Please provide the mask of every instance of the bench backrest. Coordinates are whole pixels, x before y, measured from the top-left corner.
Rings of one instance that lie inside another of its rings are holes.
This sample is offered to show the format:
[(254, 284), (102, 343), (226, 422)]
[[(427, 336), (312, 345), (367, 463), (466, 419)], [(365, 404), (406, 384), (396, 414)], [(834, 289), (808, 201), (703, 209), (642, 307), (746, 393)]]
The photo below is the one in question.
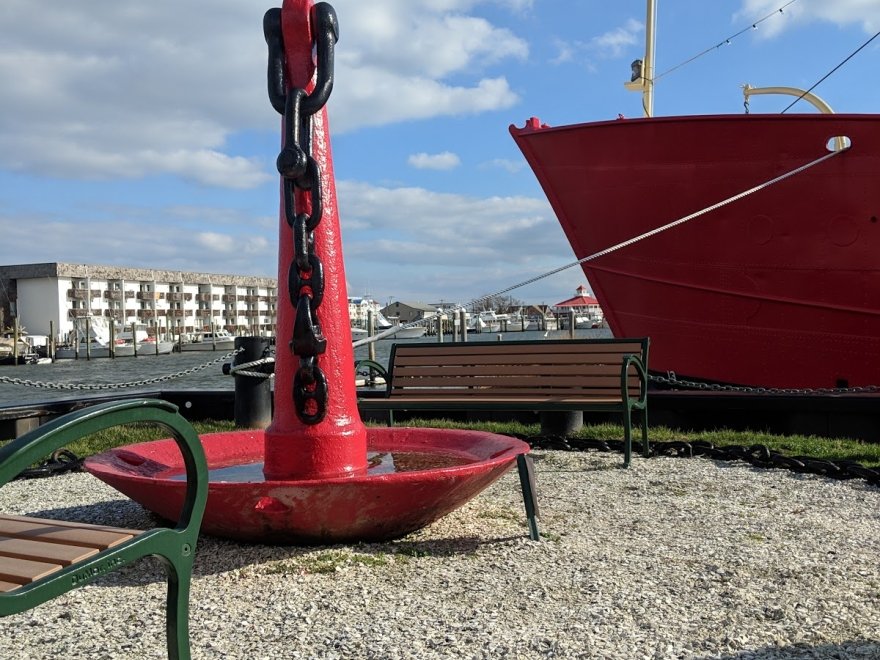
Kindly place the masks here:
[[(389, 396), (404, 394), (408, 397), (421, 396), (544, 397), (552, 396), (609, 398), (621, 396), (621, 368), (624, 355), (637, 355), (643, 364), (647, 364), (648, 338), (627, 339), (555, 340), (532, 341), (394, 344), (389, 365)], [(629, 367), (626, 384), (631, 396), (637, 399), (642, 383), (634, 367)]]

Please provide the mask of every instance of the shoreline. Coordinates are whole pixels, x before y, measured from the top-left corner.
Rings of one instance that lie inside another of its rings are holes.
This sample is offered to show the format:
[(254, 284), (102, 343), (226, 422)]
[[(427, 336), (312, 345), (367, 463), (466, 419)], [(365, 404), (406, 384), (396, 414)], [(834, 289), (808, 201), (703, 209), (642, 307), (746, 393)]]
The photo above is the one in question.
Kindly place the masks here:
[[(708, 459), (634, 458), (630, 470), (619, 469), (619, 455), (537, 450), (535, 455), (542, 541), (529, 541), (515, 469), (461, 509), (403, 539), (381, 543), (311, 547), (249, 545), (202, 536), (197, 552), (189, 608), (193, 658), (635, 658), (707, 660), (880, 657), (880, 491), (859, 480), (844, 482)], [(0, 644), (12, 658), (83, 657), (164, 658), (164, 580), (157, 560), (131, 566), (32, 610), (0, 620)], [(9, 513), (52, 515), (101, 524), (142, 528), (155, 526), (152, 515), (86, 473), (10, 483), (0, 490), (0, 510)]]

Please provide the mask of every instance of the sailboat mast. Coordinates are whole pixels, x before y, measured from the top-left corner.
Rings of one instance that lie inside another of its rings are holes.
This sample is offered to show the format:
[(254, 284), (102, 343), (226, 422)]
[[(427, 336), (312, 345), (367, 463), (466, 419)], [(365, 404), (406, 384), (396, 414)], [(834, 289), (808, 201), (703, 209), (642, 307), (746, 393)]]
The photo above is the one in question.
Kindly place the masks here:
[(647, 0), (646, 21), (645, 25), (646, 39), (645, 55), (643, 65), (644, 88), (643, 93), (643, 108), (645, 117), (653, 117), (655, 55), (655, 38), (656, 10), (657, 0)]
[(632, 77), (629, 82), (624, 82), (624, 87), (631, 91), (642, 93), (642, 104), (644, 117), (653, 117), (653, 109), (655, 43), (656, 7), (657, 0), (647, 0), (645, 28), (646, 42), (644, 55), (642, 59), (635, 60), (632, 64)]

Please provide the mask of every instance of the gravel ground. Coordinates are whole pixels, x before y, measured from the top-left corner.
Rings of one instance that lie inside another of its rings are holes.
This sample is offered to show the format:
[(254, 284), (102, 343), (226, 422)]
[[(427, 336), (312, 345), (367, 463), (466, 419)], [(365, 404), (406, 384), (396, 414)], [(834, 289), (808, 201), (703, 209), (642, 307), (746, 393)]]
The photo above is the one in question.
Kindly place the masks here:
[[(425, 529), (394, 542), (310, 548), (250, 545), (203, 537), (198, 548), (191, 601), (191, 639), (194, 658), (524, 658), (705, 659), (880, 658), (880, 491), (859, 480), (844, 482), (703, 459), (634, 458), (631, 470), (619, 469), (620, 455), (537, 451), (536, 456), (542, 542), (528, 540), (517, 477), (514, 470), (466, 506)], [(145, 560), (30, 611), (0, 620), (0, 658), (164, 658), (164, 577), (156, 560)], [(145, 529), (156, 524), (149, 514), (88, 474), (9, 483), (0, 492), (0, 510)]]

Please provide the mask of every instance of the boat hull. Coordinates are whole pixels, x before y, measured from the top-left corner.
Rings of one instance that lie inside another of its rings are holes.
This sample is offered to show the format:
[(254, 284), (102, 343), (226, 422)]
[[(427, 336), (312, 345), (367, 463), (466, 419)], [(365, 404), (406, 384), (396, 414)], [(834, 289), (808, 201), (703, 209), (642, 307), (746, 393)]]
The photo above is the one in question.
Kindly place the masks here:
[(185, 352), (194, 351), (222, 351), (226, 352), (234, 350), (234, 339), (222, 339), (212, 343), (211, 340), (186, 343), (181, 344), (180, 350)]
[(820, 164), (678, 226), (582, 264), (614, 335), (651, 337), (651, 369), (714, 381), (783, 388), (853, 387), (878, 384), (880, 361), (880, 186), (875, 185), (880, 166), (880, 117), (873, 115), (724, 115), (623, 120), (547, 128), (534, 121), (510, 131), (542, 186), (577, 257), (581, 259), (699, 211), (825, 156), (830, 137), (850, 137), (852, 148)]
[[(109, 345), (94, 345), (87, 351), (86, 346), (80, 346), (78, 351), (73, 347), (60, 347), (56, 350), (55, 359), (98, 358), (106, 358), (111, 356)], [(169, 354), (173, 351), (175, 344), (170, 341), (160, 341), (158, 342), (141, 342), (137, 348), (137, 356), (162, 355)], [(135, 350), (133, 344), (120, 344), (115, 347), (112, 357), (130, 357), (135, 356)]]

